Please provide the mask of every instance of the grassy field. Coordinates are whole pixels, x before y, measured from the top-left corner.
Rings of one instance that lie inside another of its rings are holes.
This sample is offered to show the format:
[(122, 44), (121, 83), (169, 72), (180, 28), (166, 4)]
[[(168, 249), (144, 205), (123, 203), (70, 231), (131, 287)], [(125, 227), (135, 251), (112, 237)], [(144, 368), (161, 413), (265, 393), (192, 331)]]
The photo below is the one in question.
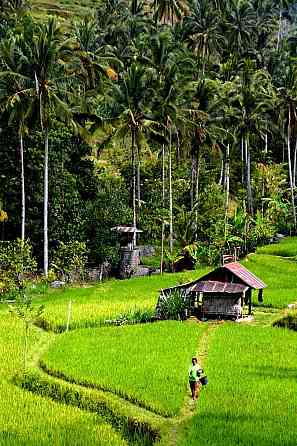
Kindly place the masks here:
[(185, 324), (181, 322), (167, 321), (151, 324), (106, 328), (78, 330), (60, 336), (42, 359), (42, 362), (51, 373), (59, 371), (67, 380), (88, 385), (94, 385), (101, 389), (112, 391), (125, 398), (164, 416), (172, 416), (177, 414), (182, 405), (187, 387), (187, 372), (191, 356), (197, 352), (199, 337), (206, 328), (206, 324)]
[[(199, 268), (195, 271), (175, 274), (166, 274), (162, 277), (159, 275), (122, 281), (112, 280), (84, 288), (47, 289), (44, 293), (38, 288), (31, 291), (35, 304), (46, 303), (45, 315), (49, 328), (59, 332), (66, 328), (69, 300), (71, 300), (72, 306), (70, 326), (74, 328), (90, 327), (102, 324), (106, 320), (118, 318), (127, 313), (139, 310), (144, 311), (154, 311), (160, 289), (199, 278), (207, 272), (209, 268)], [(297, 295), (295, 283), (295, 278), (297, 274), (297, 262), (293, 260), (279, 257), (269, 254), (262, 254), (262, 247), (261, 254), (250, 254), (243, 264), (262, 279), (269, 286), (264, 291), (264, 308), (284, 308), (290, 303), (297, 301)], [(257, 306), (257, 293), (254, 292), (253, 301)], [(292, 250), (292, 244), (285, 240), (280, 245), (290, 245)], [(294, 243), (297, 251), (297, 242), (295, 238)]]
[[(167, 427), (162, 432), (162, 445), (192, 445), (231, 446), (236, 445), (292, 446), (297, 444), (296, 414), (297, 410), (297, 333), (284, 329), (270, 327), (273, 320), (287, 314), (286, 305), (297, 301), (296, 283), (297, 263), (294, 259), (297, 252), (297, 237), (259, 249), (256, 254), (250, 254), (243, 264), (267, 283), (268, 287), (264, 292), (264, 307), (255, 307), (255, 322), (248, 325), (227, 323), (203, 332), (204, 325), (175, 322), (157, 323), (140, 326), (106, 327), (73, 330), (66, 334), (56, 334), (31, 328), (30, 353), (36, 364), (42, 353), (40, 345), (50, 346), (44, 357), (48, 367), (58, 371), (74, 381), (95, 384), (112, 392), (89, 389), (51, 377), (39, 370), (36, 381), (25, 387), (42, 395), (38, 396), (13, 384), (14, 375), (22, 371), (23, 325), (9, 314), (6, 305), (0, 305), (0, 445), (125, 445), (134, 443), (116, 431), (118, 419), (126, 426), (149, 426), (150, 420), (163, 427), (163, 418), (138, 407), (138, 403), (164, 415), (176, 415), (166, 419)], [(35, 288), (31, 290), (34, 305), (45, 303), (45, 317), (49, 327), (57, 331), (65, 330), (69, 300), (73, 303), (70, 328), (99, 326), (104, 320), (116, 318), (133, 311), (153, 311), (160, 289), (197, 278), (206, 273), (207, 268), (191, 272), (122, 281), (112, 280), (92, 286), (67, 288), (60, 290)], [(189, 409), (182, 402), (186, 395), (188, 361), (197, 348), (209, 354), (205, 366), (210, 382), (196, 406)], [(103, 414), (101, 409), (111, 415), (107, 422), (95, 412)], [(131, 402), (120, 398), (117, 394), (121, 394)], [(152, 444), (139, 441), (137, 445)], [(63, 401), (60, 405), (52, 400)], [(114, 357), (118, 362), (114, 368)], [(199, 338), (203, 345), (198, 347)]]
[[(96, 415), (83, 412), (78, 409), (55, 403), (49, 400), (24, 391), (12, 384), (12, 377), (22, 369), (22, 363), (23, 339), (22, 334), (23, 326), (11, 316), (3, 312), (0, 317), (0, 445), (19, 446), (68, 445), (89, 445), (108, 446), (112, 443), (116, 446), (123, 446), (127, 443), (106, 423)], [(41, 335), (39, 331), (31, 331), (30, 345), (33, 346)]]
[(289, 257), (293, 257), (297, 256), (297, 237), (290, 237), (283, 239), (280, 243), (272, 244), (261, 247), (257, 249), (257, 253), (262, 254), (267, 254), (276, 256)]
[[(243, 264), (245, 266), (267, 284), (267, 289), (264, 290), (264, 307), (284, 308), (290, 303), (297, 301), (296, 279), (297, 273), (297, 261), (265, 254), (250, 254)], [(253, 292), (253, 296), (254, 304), (257, 304), (257, 292)]]
[(111, 280), (85, 288), (67, 288), (59, 290), (52, 289), (46, 290), (45, 294), (38, 288), (32, 291), (32, 296), (36, 304), (38, 304), (46, 302), (45, 317), (48, 322), (50, 327), (58, 331), (62, 331), (66, 326), (69, 302), (71, 299), (72, 305), (71, 328), (80, 328), (99, 325), (106, 320), (117, 318), (124, 314), (138, 310), (154, 310), (160, 289), (179, 283), (185, 282), (201, 276), (207, 272), (206, 267), (199, 270), (176, 274), (166, 274), (162, 277), (157, 275), (153, 276), (120, 281), (116, 280)]
[(252, 446), (295, 446), (297, 442), (297, 426), (296, 422), (297, 402), (297, 334), (291, 331), (281, 329), (244, 326), (228, 323), (214, 331), (211, 336), (209, 356), (206, 365), (210, 383), (206, 392), (202, 394), (196, 414), (193, 419), (185, 423), (179, 433), (178, 439), (176, 444), (180, 446), (208, 445), (217, 446), (233, 445)]

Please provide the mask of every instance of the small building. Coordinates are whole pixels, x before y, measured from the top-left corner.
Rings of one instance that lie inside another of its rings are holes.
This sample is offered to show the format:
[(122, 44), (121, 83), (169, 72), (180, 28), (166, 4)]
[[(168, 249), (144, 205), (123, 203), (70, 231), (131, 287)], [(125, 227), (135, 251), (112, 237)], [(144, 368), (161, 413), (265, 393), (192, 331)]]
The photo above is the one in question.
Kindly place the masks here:
[(143, 232), (135, 227), (131, 226), (126, 226), (122, 225), (111, 228), (111, 230), (119, 234), (121, 249), (121, 256), (119, 268), (119, 277), (124, 279), (132, 276), (137, 270), (139, 266), (140, 262), (140, 250), (136, 247), (137, 235)]
[(160, 311), (162, 305), (162, 301), (166, 300), (174, 293), (179, 293), (186, 304), (186, 312), (185, 316), (195, 315), (202, 318), (226, 318), (237, 319), (243, 317), (244, 313), (250, 315), (252, 311), (252, 294), (253, 290), (258, 290), (258, 298), (259, 302), (263, 302), (263, 290), (267, 285), (263, 282), (238, 262), (232, 262), (216, 269), (202, 277), (192, 282), (161, 290), (157, 306), (157, 316)]

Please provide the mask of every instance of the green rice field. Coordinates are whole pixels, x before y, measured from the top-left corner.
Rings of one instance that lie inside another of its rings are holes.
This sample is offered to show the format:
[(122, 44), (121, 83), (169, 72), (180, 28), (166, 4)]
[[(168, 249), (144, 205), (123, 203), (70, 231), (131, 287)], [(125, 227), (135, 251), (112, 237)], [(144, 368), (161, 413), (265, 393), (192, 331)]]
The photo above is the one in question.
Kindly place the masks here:
[[(279, 244), (261, 248), (254, 254), (249, 255), (243, 264), (262, 279), (268, 286), (264, 293), (264, 302), (260, 307), (254, 292), (254, 321), (248, 323), (168, 322), (107, 327), (102, 326), (107, 319), (117, 319), (129, 314), (153, 311), (158, 297), (159, 289), (198, 278), (208, 271), (204, 267), (190, 272), (121, 281), (111, 280), (100, 284), (54, 290), (38, 286), (30, 290), (34, 305), (45, 304), (44, 329), (31, 326), (29, 341), (29, 363), (25, 374), (22, 365), (24, 345), (24, 326), (10, 314), (6, 305), (0, 305), (0, 446), (22, 445), (113, 445), (150, 446), (155, 443), (164, 446), (234, 446), (292, 446), (297, 444), (297, 334), (292, 329), (272, 327), (272, 323), (277, 319), (291, 320), (295, 313), (288, 310), (286, 305), (297, 302), (296, 278), (297, 272), (297, 238), (287, 238)], [(187, 371), (192, 354), (198, 353), (209, 378), (209, 385), (201, 391), (198, 402), (191, 403), (187, 381)], [(65, 332), (70, 300), (71, 304), (70, 332)]]
[(197, 353), (199, 337), (206, 328), (206, 324), (186, 324), (174, 321), (159, 322), (161, 323), (92, 329), (76, 330), (68, 334), (64, 334), (59, 337), (42, 359), (42, 363), (52, 374), (62, 373), (67, 380), (86, 385), (94, 385), (101, 389), (109, 390), (125, 398), (164, 416), (172, 416), (177, 414), (182, 405), (187, 387), (187, 373), (190, 357)]
[[(12, 383), (13, 376), (21, 371), (22, 365), (22, 325), (3, 311), (0, 317), (0, 445), (22, 446), (53, 445), (89, 445), (108, 446), (112, 443), (116, 446), (123, 446), (127, 444), (110, 426), (97, 416), (69, 406), (58, 404), (48, 399), (23, 391)], [(30, 340), (31, 347), (37, 343), (40, 333), (32, 330)]]
[(183, 425), (179, 436), (177, 444), (181, 446), (207, 445), (220, 446), (224, 445), (261, 446), (281, 445), (290, 446), (296, 445), (297, 437), (296, 415), (297, 411), (297, 334), (291, 331), (279, 329), (248, 326), (227, 323), (212, 333), (209, 356), (207, 362), (207, 369), (210, 383), (206, 392), (202, 394), (195, 416)]

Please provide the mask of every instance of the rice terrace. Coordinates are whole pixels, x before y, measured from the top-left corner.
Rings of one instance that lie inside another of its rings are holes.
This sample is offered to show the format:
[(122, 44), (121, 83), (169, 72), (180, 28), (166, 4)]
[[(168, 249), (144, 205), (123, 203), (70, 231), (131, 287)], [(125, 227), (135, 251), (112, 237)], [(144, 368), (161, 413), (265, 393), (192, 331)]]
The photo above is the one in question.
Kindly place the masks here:
[[(297, 238), (287, 238), (279, 244), (259, 248), (255, 254), (249, 254), (243, 263), (268, 284), (261, 307), (254, 301), (253, 320), (242, 323), (213, 320), (201, 322), (191, 318), (185, 321), (170, 321), (108, 325), (103, 321), (125, 318), (144, 320), (153, 314), (159, 289), (189, 280), (205, 273), (204, 269), (189, 272), (139, 278), (123, 281), (111, 280), (92, 286), (76, 288), (48, 289), (35, 288), (31, 290), (34, 305), (46, 304), (43, 327), (30, 326), (28, 357), (25, 371), (23, 367), (23, 324), (8, 309), (6, 304), (1, 304), (0, 321), (1, 378), (0, 445), (50, 445), (54, 444), (97, 445), (251, 445), (297, 445), (297, 334), (289, 328), (279, 328), (290, 314), (293, 321), (297, 313), (286, 307), (296, 302)], [(197, 403), (191, 400), (187, 384), (187, 369), (191, 356), (198, 354), (208, 375), (209, 385), (201, 389)], [(66, 319), (70, 299), (72, 303), (72, 314), (67, 331), (62, 321)]]

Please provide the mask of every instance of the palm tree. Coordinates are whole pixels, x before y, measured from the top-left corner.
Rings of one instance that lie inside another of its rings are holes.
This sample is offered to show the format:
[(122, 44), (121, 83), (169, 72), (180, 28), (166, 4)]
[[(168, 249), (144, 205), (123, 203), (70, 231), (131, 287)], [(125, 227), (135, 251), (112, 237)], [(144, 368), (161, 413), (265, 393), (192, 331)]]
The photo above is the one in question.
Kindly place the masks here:
[(282, 109), (281, 118), (286, 122), (287, 134), (286, 138), (287, 146), (288, 171), (290, 192), (291, 196), (292, 211), (294, 224), (294, 228), (296, 231), (297, 224), (295, 204), (294, 184), (295, 180), (293, 172), (292, 163), (293, 156), (291, 147), (295, 137), (295, 148), (297, 143), (297, 114), (296, 110), (297, 106), (297, 67), (293, 58), (290, 62), (282, 87), (278, 89), (281, 108)]
[(182, 0), (154, 0), (153, 5), (155, 19), (165, 23), (169, 22), (173, 26), (175, 20), (180, 20), (182, 16), (182, 11), (185, 10), (186, 6), (185, 2)]
[(26, 201), (25, 198), (25, 184), (24, 161), (24, 144), (23, 139), (26, 129), (26, 119), (28, 114), (30, 98), (27, 96), (26, 82), (22, 74), (22, 64), (20, 61), (19, 53), (16, 39), (12, 37), (11, 38), (2, 42), (0, 49), (0, 65), (2, 70), (0, 74), (0, 103), (9, 116), (8, 121), (9, 123), (13, 122), (17, 123), (20, 147), (21, 181), (21, 239), (25, 240)]
[[(147, 126), (151, 119), (150, 110), (150, 106), (153, 92), (152, 87), (152, 71), (144, 66), (134, 62), (131, 67), (120, 76), (118, 83), (111, 83), (110, 93), (107, 97), (107, 107), (110, 119), (115, 129), (114, 136), (130, 134), (131, 140), (132, 182), (133, 225), (136, 229), (137, 224), (136, 191), (136, 181), (138, 186), (138, 213), (140, 208), (140, 152), (142, 143), (142, 139)], [(134, 235), (134, 246), (136, 243), (136, 232)], [(137, 161), (137, 179), (136, 176), (136, 159)]]
[(190, 8), (189, 13), (184, 19), (183, 24), (185, 37), (189, 44), (189, 47), (193, 49), (202, 59), (203, 63), (203, 71), (204, 73), (206, 59), (211, 55), (217, 55), (224, 41), (224, 37), (221, 32), (221, 19), (219, 11), (215, 7), (215, 5), (210, 5), (208, 0), (191, 0), (189, 4)]
[(34, 97), (34, 103), (35, 109), (38, 113), (40, 125), (44, 136), (44, 226), (43, 230), (44, 234), (44, 275), (48, 276), (48, 181), (49, 131), (51, 124), (51, 117), (53, 114), (62, 120), (73, 122), (71, 118), (71, 113), (65, 101), (63, 100), (69, 87), (66, 83), (65, 70), (61, 62), (63, 59), (67, 61), (71, 53), (70, 40), (65, 40), (61, 29), (56, 23), (54, 19), (50, 19), (47, 23), (38, 25), (31, 30), (26, 30), (25, 34), (28, 40), (24, 41), (21, 48), (22, 58), (27, 68), (27, 76), (31, 82), (31, 96)]
[(255, 35), (257, 20), (256, 14), (249, 1), (243, 0), (230, 0), (226, 11), (225, 24), (225, 30), (228, 41), (228, 48), (232, 50), (236, 54), (242, 55), (246, 53), (253, 41)]
[(274, 108), (276, 99), (269, 75), (264, 70), (256, 70), (254, 63), (249, 59), (245, 59), (240, 66), (240, 77), (237, 76), (230, 85), (231, 88), (229, 92), (231, 104), (234, 110), (233, 121), (235, 132), (241, 142), (241, 146), (242, 160), (244, 164), (244, 173), (243, 177), (247, 195), (247, 210), (251, 215), (253, 212), (253, 201), (251, 183), (251, 152), (250, 150), (252, 138), (256, 135), (263, 137), (267, 130), (267, 118), (272, 109)]

